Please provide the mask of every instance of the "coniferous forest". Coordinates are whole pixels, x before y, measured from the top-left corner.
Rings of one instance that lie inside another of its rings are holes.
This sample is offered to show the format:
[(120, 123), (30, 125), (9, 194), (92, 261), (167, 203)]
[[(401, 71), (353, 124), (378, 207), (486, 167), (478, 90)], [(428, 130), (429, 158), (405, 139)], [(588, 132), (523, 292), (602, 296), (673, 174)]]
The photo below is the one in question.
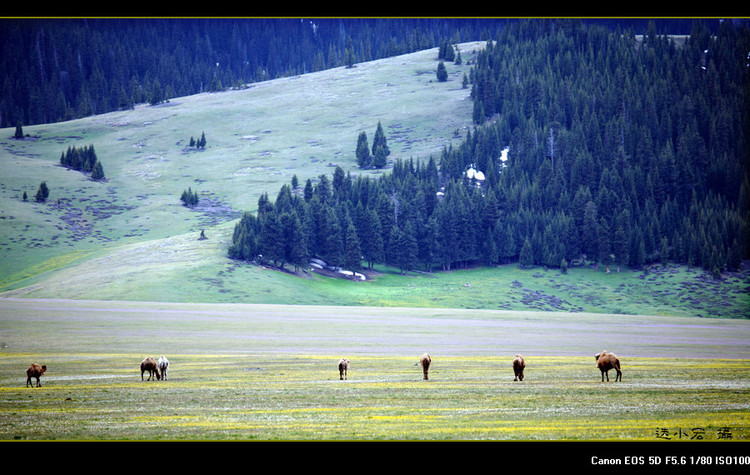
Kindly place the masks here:
[(0, 127), (13, 127), (66, 120), (130, 108), (139, 103), (157, 104), (173, 98), (204, 92), (211, 92), (281, 77), (290, 76), (432, 48), (447, 41), (457, 42), (484, 39), (503, 24), (503, 20), (441, 19), (297, 19), (271, 18), (237, 19), (233, 18), (181, 19), (39, 19), (0, 19)]
[[(139, 103), (159, 103), (172, 98), (235, 87), (285, 76), (290, 76), (437, 47), (445, 44), (492, 38), (510, 19), (374, 18), (215, 18), (181, 19), (159, 18), (66, 18), (62, 19), (10, 18), (0, 21), (0, 128), (61, 121), (130, 108)], [(693, 20), (687, 19), (656, 20), (658, 26), (674, 34), (689, 33)], [(644, 30), (649, 19), (609, 20), (596, 20), (613, 28), (622, 23), (639, 31)], [(715, 29), (716, 20), (707, 23)]]
[[(384, 263), (398, 267), (402, 271), (444, 269), (503, 263), (561, 268), (577, 265), (605, 266), (608, 272), (666, 261), (701, 267), (716, 275), (738, 269), (748, 252), (748, 213), (750, 182), (748, 175), (748, 94), (750, 83), (750, 33), (746, 27), (723, 22), (715, 33), (696, 22), (688, 37), (677, 38), (657, 33), (653, 25), (641, 35), (570, 20), (530, 20), (507, 23), (478, 56), (470, 78), (476, 128), (468, 132), (462, 144), (424, 162), (398, 159), (390, 172), (377, 179), (346, 174), (338, 167), (333, 174), (282, 187), (273, 201), (266, 194), (259, 200), (257, 213), (246, 213), (236, 227), (229, 257), (297, 267), (314, 257), (351, 270)], [(485, 174), (481, 181), (466, 172), (471, 169)]]
[[(264, 194), (255, 214), (247, 213), (236, 228), (230, 257), (300, 266), (312, 256), (352, 270), (384, 262), (406, 270), (429, 270), (516, 262), (523, 266), (567, 267), (589, 263), (609, 270), (667, 261), (702, 267), (715, 274), (736, 269), (749, 254), (747, 221), (750, 193), (748, 138), (750, 38), (746, 22), (709, 20), (439, 19), (10, 19), (2, 20), (0, 31), (0, 128), (66, 120), (131, 107), (140, 103), (157, 104), (175, 97), (244, 86), (251, 83), (438, 47), (440, 61), (453, 61), (450, 44), (479, 40), (487, 42), (467, 78), (474, 105), (474, 127), (461, 143), (422, 163), (403, 157), (380, 179), (349, 176), (338, 168), (332, 177), (307, 177), (280, 190), (273, 201)], [(381, 168), (382, 154), (373, 152), (360, 166)], [(480, 170), (483, 180), (466, 172)]]

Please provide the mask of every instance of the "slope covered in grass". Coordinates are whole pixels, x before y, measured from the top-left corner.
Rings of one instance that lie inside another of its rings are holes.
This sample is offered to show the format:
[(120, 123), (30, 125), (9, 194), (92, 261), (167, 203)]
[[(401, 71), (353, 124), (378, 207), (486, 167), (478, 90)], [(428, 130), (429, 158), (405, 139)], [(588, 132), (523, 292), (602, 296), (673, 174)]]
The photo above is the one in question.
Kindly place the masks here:
[[(750, 301), (748, 272), (726, 275), (722, 282), (712, 280), (699, 270), (677, 267), (606, 274), (601, 270), (574, 268), (566, 275), (545, 269), (519, 270), (515, 265), (432, 274), (413, 273), (405, 278), (387, 268), (378, 268), (373, 281), (358, 283), (306, 274), (302, 278), (227, 259), (234, 224), (242, 211), (254, 211), (261, 193), (272, 197), (296, 175), (301, 184), (322, 174), (332, 175), (334, 164), (353, 174), (379, 175), (380, 171), (362, 171), (356, 167), (355, 151), (358, 134), (364, 130), (371, 141), (378, 122), (382, 122), (392, 154), (388, 159), (437, 157), (446, 146), (460, 142), (471, 123), (472, 102), (460, 83), (481, 43), (461, 44), (463, 65), (448, 65), (449, 81), (436, 82), (437, 49), (300, 76), (249, 85), (247, 89), (177, 98), (159, 106), (146, 106), (69, 122), (25, 128), (26, 140), (12, 140), (14, 129), (0, 129), (0, 290), (4, 296), (185, 302), (230, 302), (288, 304), (432, 307), (695, 316), (746, 317)], [(96, 183), (82, 174), (59, 166), (60, 155), (70, 147), (81, 147), (94, 145), (108, 180)], [(180, 196), (188, 187), (199, 194), (200, 204), (192, 210), (181, 205)], [(47, 181), (51, 193), (47, 203), (35, 203), (32, 199), (41, 180)], [(205, 151), (188, 148), (190, 139), (206, 135)], [(205, 230), (207, 240), (197, 240), (201, 230)]]
[[(437, 49), (310, 74), (249, 85), (246, 89), (176, 98), (159, 106), (139, 105), (133, 110), (105, 114), (68, 122), (23, 128), (27, 139), (13, 140), (15, 129), (0, 129), (0, 220), (0, 290), (18, 288), (44, 278), (49, 271), (64, 268), (93, 253), (121, 252), (121, 246), (144, 243), (220, 226), (238, 217), (242, 211), (254, 210), (261, 193), (274, 194), (296, 174), (300, 181), (332, 173), (334, 164), (357, 175), (355, 152), (359, 132), (366, 132), (371, 141), (379, 121), (383, 126), (391, 153), (390, 160), (401, 158), (425, 159), (462, 138), (471, 121), (470, 90), (462, 88), (462, 76), (469, 71), (472, 54), (482, 43), (462, 44), (463, 65), (448, 65), (449, 81), (436, 82)], [(96, 183), (84, 175), (59, 166), (60, 155), (70, 147), (85, 147), (93, 144), (108, 180)], [(188, 187), (199, 194), (201, 204), (193, 210), (182, 207), (179, 197)], [(51, 191), (47, 203), (36, 203), (32, 200), (41, 181), (46, 181)], [(204, 132), (208, 146), (201, 152), (188, 147), (191, 136), (197, 140)], [(190, 265), (189, 260), (206, 256), (189, 256), (181, 265)], [(30, 197), (28, 203), (21, 200), (24, 192)], [(179, 265), (172, 271), (183, 272)]]

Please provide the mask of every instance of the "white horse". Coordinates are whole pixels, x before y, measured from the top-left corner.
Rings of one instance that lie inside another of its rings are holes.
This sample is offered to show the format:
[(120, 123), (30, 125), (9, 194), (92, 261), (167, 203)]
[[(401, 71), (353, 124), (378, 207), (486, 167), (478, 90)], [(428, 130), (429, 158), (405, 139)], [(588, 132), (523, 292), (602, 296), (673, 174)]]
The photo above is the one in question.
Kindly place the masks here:
[(169, 362), (167, 358), (163, 355), (159, 358), (157, 365), (162, 375), (162, 379), (165, 380), (167, 379), (167, 371), (169, 366)]

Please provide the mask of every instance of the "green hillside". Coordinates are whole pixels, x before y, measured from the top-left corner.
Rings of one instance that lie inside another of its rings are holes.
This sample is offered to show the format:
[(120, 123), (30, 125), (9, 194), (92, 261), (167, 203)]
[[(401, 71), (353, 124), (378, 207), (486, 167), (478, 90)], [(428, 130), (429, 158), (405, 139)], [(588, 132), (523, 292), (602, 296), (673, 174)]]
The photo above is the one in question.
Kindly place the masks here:
[[(249, 85), (246, 89), (178, 98), (159, 106), (138, 105), (134, 110), (101, 115), (75, 121), (24, 128), (25, 140), (13, 140), (14, 129), (0, 129), (0, 220), (1, 290), (14, 289), (45, 280), (48, 272), (79, 264), (85, 256), (127, 252), (138, 255), (166, 238), (192, 240), (203, 228), (211, 238), (197, 255), (178, 256), (168, 273), (176, 275), (209, 258), (223, 260), (227, 223), (237, 218), (242, 211), (254, 209), (262, 192), (274, 193), (295, 174), (302, 180), (332, 173), (336, 164), (352, 174), (359, 173), (354, 156), (358, 134), (363, 131), (372, 136), (381, 120), (391, 148), (390, 160), (401, 158), (425, 159), (462, 137), (471, 122), (470, 90), (461, 87), (462, 76), (469, 71), (472, 53), (481, 43), (462, 44), (463, 65), (450, 65), (448, 83), (436, 82), (437, 49), (300, 76)], [(59, 166), (60, 155), (70, 147), (85, 147), (93, 144), (108, 181), (95, 183), (83, 175)], [(114, 276), (96, 284), (98, 291), (126, 298), (128, 290), (118, 275), (133, 272), (148, 280), (134, 260), (123, 269), (97, 268), (103, 274), (112, 272)], [(188, 187), (200, 194), (201, 204), (193, 210), (183, 207), (178, 197)], [(35, 203), (33, 198), (41, 181), (46, 181), (51, 191), (47, 203)], [(188, 149), (190, 139), (206, 134), (206, 150)], [(48, 292), (65, 297), (64, 288)], [(30, 201), (21, 200), (25, 191)]]
[[(379, 121), (384, 125), (392, 160), (437, 156), (447, 145), (460, 143), (471, 125), (472, 103), (461, 83), (482, 43), (461, 44), (462, 65), (448, 65), (449, 82), (436, 82), (437, 49), (300, 76), (253, 84), (244, 89), (179, 98), (159, 106), (148, 106), (62, 123), (24, 128), (25, 140), (14, 140), (12, 128), (0, 131), (0, 292), (5, 296), (107, 300), (429, 307), (727, 317), (747, 317), (749, 273), (726, 273), (722, 281), (713, 280), (701, 270), (675, 266), (607, 273), (603, 269), (573, 268), (564, 276), (559, 269), (520, 269), (515, 265), (403, 276), (393, 269), (378, 266), (368, 282), (354, 282), (304, 273), (301, 277), (227, 259), (235, 222), (243, 211), (254, 211), (261, 193), (275, 194), (296, 175), (301, 184), (322, 174), (332, 175), (335, 165), (354, 175), (361, 173), (376, 175), (381, 171), (359, 171), (355, 156), (357, 137), (362, 130), (372, 137)], [(93, 144), (108, 180), (96, 183), (83, 174), (59, 166), (60, 155), (70, 147), (85, 147)], [(201, 202), (192, 210), (181, 205), (180, 194), (188, 188), (198, 193)], [(47, 203), (35, 203), (34, 196), (41, 181), (46, 181), (51, 191)], [(207, 147), (200, 151), (188, 147), (190, 139), (206, 135)], [(208, 240), (197, 239), (203, 230)]]

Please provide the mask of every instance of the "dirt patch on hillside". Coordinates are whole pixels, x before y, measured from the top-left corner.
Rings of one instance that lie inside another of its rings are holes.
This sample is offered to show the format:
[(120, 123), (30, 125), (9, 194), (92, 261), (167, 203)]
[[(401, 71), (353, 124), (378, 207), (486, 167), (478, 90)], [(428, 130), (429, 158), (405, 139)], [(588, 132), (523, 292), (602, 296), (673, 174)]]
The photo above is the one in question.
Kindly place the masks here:
[(190, 209), (198, 215), (199, 226), (204, 227), (210, 227), (240, 218), (242, 215), (242, 211), (236, 210), (226, 203), (221, 200), (212, 193), (201, 193), (199, 203)]

